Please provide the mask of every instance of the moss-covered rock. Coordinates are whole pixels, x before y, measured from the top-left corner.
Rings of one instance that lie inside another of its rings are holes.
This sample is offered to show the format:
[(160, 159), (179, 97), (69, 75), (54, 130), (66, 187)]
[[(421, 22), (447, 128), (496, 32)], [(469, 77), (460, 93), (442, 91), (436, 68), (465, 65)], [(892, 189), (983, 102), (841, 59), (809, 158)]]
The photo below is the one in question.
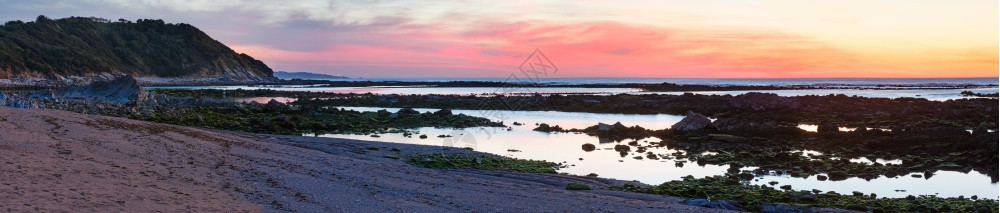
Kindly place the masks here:
[(567, 184), (565, 188), (568, 190), (591, 190), (591, 188), (589, 185), (581, 183), (573, 182), (571, 182)]

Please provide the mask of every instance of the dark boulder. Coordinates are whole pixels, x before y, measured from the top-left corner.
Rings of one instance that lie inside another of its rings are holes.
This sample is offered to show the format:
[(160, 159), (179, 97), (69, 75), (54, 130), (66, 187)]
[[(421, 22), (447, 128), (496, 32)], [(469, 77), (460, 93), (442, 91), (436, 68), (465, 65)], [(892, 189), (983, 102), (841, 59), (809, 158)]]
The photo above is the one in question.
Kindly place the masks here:
[(441, 116), (448, 116), (453, 114), (451, 109), (442, 109), (435, 112), (434, 111), (434, 115)]
[(403, 108), (399, 110), (396, 113), (398, 117), (406, 117), (420, 114), (419, 112), (411, 108)]
[(603, 131), (610, 131), (612, 129), (612, 125), (607, 124), (603, 123), (598, 123), (597, 128), (598, 130)]
[(274, 111), (283, 110), (287, 108), (287, 105), (278, 101), (274, 99), (272, 99), (265, 104), (264, 108), (268, 110), (269, 111)]
[(382, 109), (375, 112), (377, 113), (379, 117), (387, 117), (391, 115), (392, 113), (384, 109)]
[(846, 173), (837, 171), (833, 171), (835, 172), (831, 172), (827, 175), (829, 175), (829, 180), (833, 181), (837, 181), (846, 180), (848, 176)]
[[(988, 130), (986, 128), (980, 127), (978, 127), (973, 130), (972, 134), (977, 136), (982, 135), (986, 135), (988, 134)], [(0, 96), (2, 96), (2, 94), (0, 94)], [(2, 98), (2, 97), (0, 97), (1, 100)]]
[(587, 152), (590, 152), (596, 150), (596, 146), (592, 144), (588, 143), (582, 145), (582, 149)]
[(711, 125), (712, 125), (712, 121), (706, 116), (701, 114), (690, 111), (688, 111), (685, 118), (671, 126), (671, 130), (686, 131), (691, 131), (700, 130)]
[(838, 124), (824, 121), (818, 125), (817, 130), (818, 133), (835, 133), (839, 132), (839, 128)]
[(563, 132), (564, 130), (563, 128), (557, 125), (555, 126), (549, 126), (548, 124), (542, 123), (543, 124), (539, 124), (538, 127), (534, 128), (533, 131), (550, 132)]
[(614, 150), (617, 151), (622, 152), (626, 152), (631, 150), (630, 146), (624, 145), (615, 145)]

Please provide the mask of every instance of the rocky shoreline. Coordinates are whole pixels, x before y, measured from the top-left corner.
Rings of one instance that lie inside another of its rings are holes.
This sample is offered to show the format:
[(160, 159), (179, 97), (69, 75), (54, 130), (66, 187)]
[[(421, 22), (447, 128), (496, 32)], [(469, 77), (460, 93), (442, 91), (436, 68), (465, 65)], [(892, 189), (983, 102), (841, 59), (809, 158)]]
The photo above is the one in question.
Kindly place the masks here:
[[(283, 211), (328, 212), (353, 211), (362, 209), (392, 212), (491, 211), (515, 211), (556, 212), (569, 210), (631, 212), (732, 212), (681, 204), (682, 198), (622, 192), (607, 189), (627, 182), (599, 178), (486, 170), (447, 170), (423, 168), (407, 164), (405, 159), (389, 158), (385, 155), (402, 156), (442, 153), (470, 155), (489, 155), (461, 149), (312, 137), (270, 135), (217, 131), (52, 110), (37, 110), (0, 107), (0, 155), (13, 157), (4, 159), (0, 170), (0, 209), (11, 211), (142, 211), (153, 209), (168, 211), (220, 211), (265, 212)], [(570, 182), (588, 184), (593, 190), (574, 191), (563, 189)]]
[[(584, 129), (569, 129), (541, 124), (534, 130), (549, 132), (579, 132), (610, 139), (609, 142), (656, 137), (663, 141), (620, 144), (614, 147), (623, 157), (632, 152), (642, 153), (635, 158), (674, 159), (681, 167), (685, 163), (730, 165), (728, 173), (720, 177), (684, 180), (678, 184), (700, 183), (742, 193), (769, 193), (768, 202), (785, 202), (787, 196), (822, 196), (816, 192), (778, 191), (742, 185), (757, 175), (772, 173), (785, 173), (797, 177), (816, 175), (821, 180), (837, 181), (852, 177), (868, 179), (884, 176), (889, 177), (918, 172), (929, 178), (938, 170), (969, 172), (974, 170), (990, 176), (995, 183), (998, 178), (998, 134), (986, 129), (996, 129), (996, 99), (967, 99), (938, 102), (909, 98), (891, 99), (826, 96), (783, 97), (765, 93), (750, 93), (738, 96), (698, 95), (623, 95), (601, 96), (572, 95), (532, 96), (472, 96), (333, 94), (260, 90), (196, 90), (145, 91), (138, 80), (127, 76), (118, 76), (114, 79), (82, 85), (34, 90), (0, 91), (0, 105), (22, 108), (62, 110), (221, 130), (292, 135), (334, 133), (377, 134), (424, 126), (448, 127), (505, 126), (484, 118), (452, 114), (448, 108), (485, 109), (482, 107), (517, 106), (521, 108), (505, 110), (542, 110), (633, 113), (675, 113), (683, 110), (686, 117), (669, 129), (655, 130), (637, 126), (629, 127), (619, 124), (600, 124)], [(365, 152), (379, 151), (381, 158), (407, 161), (423, 167), (438, 168), (441, 164), (429, 164), (423, 159), (448, 159), (445, 168), (454, 168), (457, 161), (492, 164), (493, 160), (441, 157), (417, 153), (405, 157), (397, 148), (389, 148), (393, 153), (385, 153), (385, 147), (368, 146)], [(866, 210), (854, 205), (858, 202), (939, 202), (938, 198), (909, 200), (883, 199), (874, 196), (846, 197), (838, 195), (821, 195), (847, 204), (809, 204), (820, 206)], [(702, 198), (697, 195), (663, 193), (673, 185), (647, 186), (634, 184), (603, 187), (614, 190)], [(285, 96), (298, 98), (294, 102), (234, 103), (227, 96), (235, 97)], [(327, 106), (371, 106), (402, 107), (399, 111), (361, 112), (328, 108)], [(899, 159), (899, 164), (865, 164), (849, 162), (850, 158)], [(731, 203), (753, 210), (784, 207), (762, 206), (757, 202), (734, 197)], [(807, 132), (794, 126), (804, 122), (818, 123), (818, 132)], [(983, 205), (979, 200), (958, 199), (950, 202), (956, 206)], [(436, 112), (420, 113), (406, 107), (443, 108)], [(682, 151), (667, 155), (654, 152), (663, 146)], [(692, 205), (727, 206), (717, 203), (696, 201)], [(819, 156), (805, 155), (803, 150), (822, 152)], [(567, 188), (580, 189), (580, 185), (561, 184)], [(854, 131), (839, 131), (842, 126), (853, 127)], [(514, 161), (495, 165), (504, 165), (526, 163)], [(941, 210), (935, 206), (925, 210)], [(752, 171), (741, 168), (758, 167)], [(301, 147), (305, 144), (285, 144)]]
[(503, 126), (503, 123), (494, 122), (484, 118), (452, 113), (446, 109), (431, 113), (420, 113), (410, 109), (401, 110), (397, 112), (362, 112), (329, 108), (317, 105), (291, 105), (274, 100), (264, 103), (253, 102), (247, 103), (236, 102), (222, 98), (206, 98), (185, 96), (175, 97), (144, 90), (136, 79), (126, 76), (122, 76), (109, 81), (100, 81), (81, 86), (69, 86), (53, 89), (0, 92), (0, 106), (9, 106), (17, 108), (48, 109), (64, 110), (83, 113), (112, 116), (164, 123), (228, 130), (261, 133), (301, 135), (305, 133), (318, 134), (338, 133), (367, 134), (393, 132), (409, 132), (404, 129), (429, 126), (442, 127)]

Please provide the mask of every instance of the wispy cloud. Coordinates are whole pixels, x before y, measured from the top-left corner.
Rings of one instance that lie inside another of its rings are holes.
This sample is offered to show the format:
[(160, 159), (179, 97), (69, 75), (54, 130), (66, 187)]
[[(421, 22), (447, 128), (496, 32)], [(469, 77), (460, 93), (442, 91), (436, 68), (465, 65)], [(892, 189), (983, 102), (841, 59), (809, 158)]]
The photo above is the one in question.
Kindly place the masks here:
[[(676, 2), (663, 2), (643, 6), (595, 1), (568, 2), (563, 0), (490, 2), (477, 0), (448, 2), (379, 1), (365, 0), (293, 1), (241, 0), (225, 1), (197, 0), (174, 1), (160, 0), (48, 0), (28, 1), (0, 0), (0, 20), (31, 20), (39, 14), (55, 18), (71, 16), (94, 16), (116, 19), (156, 18), (171, 22), (191, 23), (236, 50), (250, 54), (279, 70), (311, 71), (360, 76), (507, 76), (528, 53), (537, 48), (543, 50), (569, 76), (730, 77), (848, 77), (883, 76), (907, 73), (915, 77), (941, 75), (940, 69), (961, 69), (955, 76), (987, 76), (996, 74), (996, 29), (991, 40), (955, 43), (949, 51), (915, 56), (885, 52), (873, 46), (888, 45), (887, 49), (903, 52), (934, 51), (948, 45), (939, 42), (929, 46), (908, 45), (865, 34), (866, 24), (879, 20), (869, 15), (875, 8), (845, 10), (841, 13), (808, 14), (822, 5), (777, 4), (769, 0)], [(940, 40), (941, 31), (901, 39), (911, 43)], [(930, 56), (944, 54), (939, 63), (918, 65)], [(895, 0), (886, 0), (879, 5), (891, 6)]]

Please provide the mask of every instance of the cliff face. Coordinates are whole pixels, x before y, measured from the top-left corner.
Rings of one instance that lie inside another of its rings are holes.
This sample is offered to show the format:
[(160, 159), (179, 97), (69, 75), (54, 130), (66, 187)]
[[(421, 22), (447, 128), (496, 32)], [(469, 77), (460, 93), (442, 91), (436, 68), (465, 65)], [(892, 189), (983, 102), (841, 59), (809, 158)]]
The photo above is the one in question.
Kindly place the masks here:
[(135, 22), (125, 20), (111, 21), (105, 19), (75, 17), (53, 20), (40, 16), (33, 22), (10, 21), (0, 27), (0, 78), (9, 83), (47, 81), (53, 83), (71, 83), (90, 78), (123, 74), (134, 76), (142, 82), (162, 83), (173, 82), (270, 82), (275, 80), (272, 69), (262, 62), (244, 54), (239, 54), (193, 26), (186, 24), (168, 24), (160, 20), (150, 20), (142, 19)]

